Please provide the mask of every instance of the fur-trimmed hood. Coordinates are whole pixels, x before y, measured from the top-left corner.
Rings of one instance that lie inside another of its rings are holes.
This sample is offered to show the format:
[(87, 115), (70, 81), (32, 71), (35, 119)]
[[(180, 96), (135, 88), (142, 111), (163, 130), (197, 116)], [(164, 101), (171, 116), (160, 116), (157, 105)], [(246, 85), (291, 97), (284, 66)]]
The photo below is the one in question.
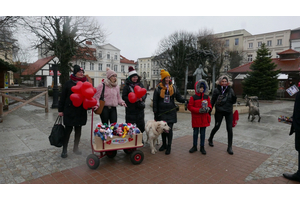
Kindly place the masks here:
[(224, 77), (228, 80), (228, 86), (232, 86), (233, 84), (230, 80), (230, 79), (227, 75), (224, 75), (220, 76), (218, 80), (214, 83), (216, 83), (216, 85), (221, 85), (221, 82)]
[(203, 93), (208, 95), (209, 93), (208, 86), (207, 82), (203, 79), (201, 79), (197, 81), (194, 86), (195, 92), (196, 94), (200, 94), (200, 85), (203, 84), (204, 86), (204, 91)]

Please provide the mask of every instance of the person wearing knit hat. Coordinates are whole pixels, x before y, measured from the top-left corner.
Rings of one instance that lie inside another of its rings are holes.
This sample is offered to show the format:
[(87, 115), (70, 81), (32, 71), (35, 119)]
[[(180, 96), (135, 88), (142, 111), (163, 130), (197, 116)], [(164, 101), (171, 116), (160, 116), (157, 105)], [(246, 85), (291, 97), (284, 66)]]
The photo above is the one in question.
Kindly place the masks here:
[(76, 155), (80, 155), (82, 153), (78, 148), (80, 140), (82, 130), (82, 126), (86, 125), (87, 119), (87, 110), (81, 105), (78, 107), (74, 106), (70, 98), (70, 97), (73, 92), (71, 89), (74, 86), (76, 86), (77, 82), (86, 82), (87, 78), (84, 74), (84, 69), (77, 65), (73, 65), (73, 74), (70, 75), (70, 79), (64, 85), (61, 92), (60, 99), (58, 105), (58, 115), (63, 117), (63, 122), (65, 126), (65, 135), (63, 141), (63, 146), (61, 156), (62, 158), (66, 158), (68, 156), (67, 152), (70, 135), (74, 129), (75, 131), (73, 151)]
[(163, 143), (159, 150), (159, 151), (163, 151), (166, 150), (165, 153), (166, 155), (170, 154), (171, 150), (171, 146), (173, 137), (173, 126), (177, 121), (177, 107), (175, 103), (175, 99), (179, 102), (184, 104), (187, 100), (183, 98), (179, 92), (179, 90), (172, 83), (170, 73), (162, 69), (160, 74), (161, 76), (161, 81), (158, 85), (154, 91), (153, 96), (153, 105), (154, 119), (157, 121), (166, 121), (170, 129), (168, 133), (163, 133), (161, 134)]
[(128, 71), (128, 79), (129, 79), (133, 76), (138, 76), (138, 75), (135, 69), (131, 66), (129, 66)]
[[(105, 124), (103, 123), (109, 124), (117, 122), (117, 111), (116, 107), (119, 105), (123, 106), (127, 106), (125, 102), (121, 99), (120, 92), (120, 88), (118, 84), (117, 77), (117, 73), (109, 68), (108, 66), (106, 69), (106, 78), (98, 85), (97, 90), (94, 96), (95, 99), (99, 100), (103, 89), (104, 89), (104, 96), (105, 104), (102, 112), (100, 115), (101, 120), (103, 124)], [(99, 106), (99, 101), (97, 101), (97, 105), (95, 107), (95, 111)]]
[(128, 96), (130, 92), (134, 92), (134, 87), (137, 86), (144, 88), (144, 85), (141, 83), (140, 78), (137, 73), (132, 66), (129, 66), (128, 71), (128, 77), (125, 82), (125, 85), (122, 92), (122, 98), (125, 102), (127, 106), (125, 110), (125, 117), (126, 123), (130, 123), (134, 124), (135, 123), (142, 133), (144, 132), (145, 128), (144, 111), (145, 107), (145, 101), (147, 97), (147, 93), (141, 98), (137, 99), (137, 101), (133, 103), (129, 102)]

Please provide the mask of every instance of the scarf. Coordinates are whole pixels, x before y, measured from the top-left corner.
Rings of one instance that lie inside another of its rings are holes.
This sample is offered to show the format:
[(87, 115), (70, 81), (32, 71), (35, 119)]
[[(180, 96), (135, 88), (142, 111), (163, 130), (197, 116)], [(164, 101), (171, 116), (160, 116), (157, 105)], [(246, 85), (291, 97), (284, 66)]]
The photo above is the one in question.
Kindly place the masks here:
[(165, 97), (165, 93), (167, 89), (168, 89), (170, 95), (171, 97), (174, 93), (174, 90), (172, 85), (168, 85), (170, 86), (168, 88), (164, 86), (163, 83), (161, 83), (158, 85), (162, 88), (160, 93), (160, 97), (163, 98)]
[(108, 79), (107, 78), (104, 80), (104, 84), (109, 87), (112, 88), (112, 87), (116, 87), (118, 84), (118, 82), (117, 81), (113, 83), (114, 82), (112, 82)]
[(77, 77), (73, 74), (71, 74), (70, 77), (70, 79), (74, 81), (74, 82), (78, 82), (79, 81), (83, 82), (87, 81), (87, 79), (85, 75), (83, 78), (79, 78)]

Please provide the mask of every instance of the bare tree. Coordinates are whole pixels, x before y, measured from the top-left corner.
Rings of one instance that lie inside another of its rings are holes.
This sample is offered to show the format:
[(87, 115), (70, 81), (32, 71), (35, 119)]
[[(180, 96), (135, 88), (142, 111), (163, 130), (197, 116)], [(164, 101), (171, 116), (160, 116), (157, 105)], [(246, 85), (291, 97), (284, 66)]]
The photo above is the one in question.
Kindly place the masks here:
[(158, 61), (159, 67), (165, 69), (175, 78), (178, 88), (181, 90), (184, 82), (184, 76), (187, 65), (192, 67), (196, 66), (192, 59), (188, 61), (187, 56), (196, 49), (197, 43), (197, 39), (194, 34), (186, 31), (177, 31), (165, 38), (160, 41), (158, 48), (156, 51), (156, 56), (154, 57), (154, 61)]
[(85, 45), (85, 41), (90, 41), (95, 44), (99, 44), (104, 42), (106, 36), (105, 31), (95, 18), (91, 17), (81, 16), (43, 16), (41, 17), (23, 17), (23, 23), (24, 27), (35, 35), (37, 39), (33, 43), (33, 47), (37, 48), (41, 45), (43, 45), (46, 52), (43, 53), (49, 53), (57, 57), (59, 61), (58, 60), (59, 69), (61, 73), (60, 80), (61, 84), (64, 84), (69, 78), (70, 62), (73, 56), (80, 56), (78, 55), (85, 52), (77, 50), (84, 45)]

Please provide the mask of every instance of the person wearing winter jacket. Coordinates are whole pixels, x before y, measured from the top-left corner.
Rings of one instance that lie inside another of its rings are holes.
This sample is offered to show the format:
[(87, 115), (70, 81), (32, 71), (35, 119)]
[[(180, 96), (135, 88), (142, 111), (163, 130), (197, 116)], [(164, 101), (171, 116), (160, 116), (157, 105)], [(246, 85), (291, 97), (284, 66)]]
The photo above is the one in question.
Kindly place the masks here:
[(79, 107), (75, 107), (71, 101), (70, 96), (73, 92), (72, 92), (71, 88), (76, 85), (78, 81), (85, 82), (88, 80), (84, 75), (84, 71), (79, 65), (73, 65), (73, 74), (70, 75), (70, 79), (64, 85), (63, 89), (62, 89), (58, 107), (59, 116), (63, 116), (63, 122), (65, 126), (65, 135), (63, 143), (63, 149), (61, 155), (62, 159), (67, 157), (67, 149), (69, 141), (70, 135), (74, 126), (75, 133), (75, 137), (73, 151), (75, 154), (80, 155), (82, 151), (79, 151), (78, 146), (80, 141), (82, 126), (86, 125), (87, 119), (87, 110), (81, 104)]
[(128, 97), (129, 92), (134, 92), (134, 88), (135, 86), (139, 86), (142, 88), (144, 88), (143, 84), (140, 82), (140, 78), (137, 73), (131, 65), (129, 68), (128, 78), (126, 79), (125, 86), (124, 86), (122, 94), (122, 98), (125, 102), (127, 106), (125, 110), (125, 117), (126, 123), (129, 123), (136, 124), (140, 131), (143, 133), (145, 129), (144, 113), (145, 105), (145, 101), (147, 97), (147, 93), (141, 98), (137, 99), (137, 101), (133, 103), (129, 102)]
[(168, 125), (170, 128), (169, 133), (162, 133), (162, 141), (163, 143), (159, 150), (159, 151), (163, 151), (166, 150), (165, 153), (166, 155), (170, 154), (173, 135), (173, 124), (177, 122), (177, 109), (176, 111), (177, 106), (175, 104), (175, 99), (179, 102), (184, 104), (187, 100), (182, 97), (179, 92), (179, 91), (174, 84), (173, 86), (171, 79), (170, 74), (166, 71), (162, 69), (160, 74), (161, 76), (161, 81), (158, 85), (154, 91), (153, 96), (153, 105), (154, 119), (157, 121), (166, 121)]
[(211, 117), (209, 113), (212, 109), (210, 99), (207, 93), (208, 89), (208, 85), (206, 81), (202, 79), (199, 80), (199, 81), (195, 83), (195, 95), (191, 96), (188, 105), (188, 110), (191, 111), (192, 118), (193, 136), (193, 147), (188, 151), (191, 153), (197, 151), (197, 145), (199, 130), (200, 128), (200, 152), (205, 155), (206, 153), (204, 146), (205, 141), (205, 137), (206, 127), (210, 126)]
[(226, 75), (222, 75), (216, 82), (217, 87), (216, 88), (213, 92), (211, 103), (212, 105), (212, 109), (215, 105), (215, 125), (210, 134), (210, 136), (208, 140), (209, 144), (209, 146), (214, 146), (213, 142), (213, 138), (215, 134), (219, 129), (220, 128), (223, 118), (225, 116), (228, 141), (228, 145), (227, 152), (231, 155), (233, 154), (232, 147), (233, 133), (232, 129), (233, 113), (233, 106), (236, 102), (237, 98), (232, 88), (232, 83)]
[(119, 105), (123, 106), (127, 106), (125, 102), (121, 99), (120, 92), (120, 88), (117, 81), (117, 73), (109, 68), (108, 66), (106, 69), (106, 76), (105, 80), (98, 85), (96, 89), (97, 89), (96, 94), (95, 92), (94, 98), (97, 99), (97, 104), (95, 107), (96, 110), (99, 106), (99, 100), (104, 86), (104, 98), (105, 104), (102, 112), (100, 115), (101, 120), (103, 124), (105, 123), (108, 125), (117, 122), (117, 111), (116, 107)]

